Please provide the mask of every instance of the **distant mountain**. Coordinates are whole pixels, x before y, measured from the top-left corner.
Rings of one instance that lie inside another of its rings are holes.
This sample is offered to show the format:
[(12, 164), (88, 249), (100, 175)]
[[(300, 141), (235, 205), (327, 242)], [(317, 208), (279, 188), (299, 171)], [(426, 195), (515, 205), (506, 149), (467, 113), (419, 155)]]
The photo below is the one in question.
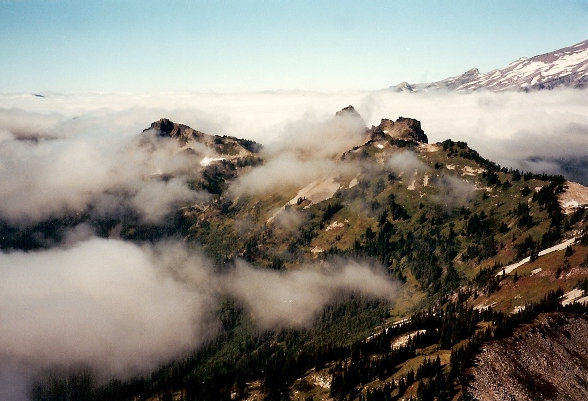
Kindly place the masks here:
[(411, 92), (437, 90), (472, 91), (482, 89), (497, 91), (513, 90), (518, 91), (529, 91), (547, 89), (552, 89), (557, 87), (584, 88), (588, 85), (588, 39), (572, 46), (529, 58), (523, 57), (500, 69), (493, 70), (487, 73), (482, 73), (475, 67), (458, 76), (450, 77), (440, 81), (430, 83), (410, 84), (403, 82), (390, 88), (394, 90)]

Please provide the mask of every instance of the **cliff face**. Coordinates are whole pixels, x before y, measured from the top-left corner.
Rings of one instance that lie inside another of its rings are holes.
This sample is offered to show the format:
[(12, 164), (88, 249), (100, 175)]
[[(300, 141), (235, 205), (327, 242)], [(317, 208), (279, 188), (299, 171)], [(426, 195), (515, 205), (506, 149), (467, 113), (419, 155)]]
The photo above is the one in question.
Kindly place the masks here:
[(380, 124), (376, 127), (372, 127), (369, 132), (371, 140), (379, 140), (387, 137), (391, 137), (395, 139), (410, 140), (415, 140), (422, 143), (428, 143), (428, 139), (427, 136), (422, 129), (420, 121), (411, 118), (399, 117), (395, 122), (386, 118), (382, 119)]
[(588, 400), (588, 322), (584, 319), (555, 313), (540, 316), (535, 323), (518, 329), (512, 337), (488, 344), (476, 359), (476, 366), (472, 370), (473, 379), (469, 390), (475, 400), (490, 401), (515, 400), (519, 401), (550, 400)]

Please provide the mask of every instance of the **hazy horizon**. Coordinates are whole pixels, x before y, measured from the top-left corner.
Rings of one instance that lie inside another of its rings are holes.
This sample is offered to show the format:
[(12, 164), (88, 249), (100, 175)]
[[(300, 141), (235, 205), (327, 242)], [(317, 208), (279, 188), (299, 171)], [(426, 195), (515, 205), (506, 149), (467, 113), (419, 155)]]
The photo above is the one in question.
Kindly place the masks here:
[(5, 56), (0, 59), (0, 93), (26, 91), (38, 92), (123, 91), (142, 92), (180, 90), (226, 92), (273, 90), (307, 90), (380, 89), (405, 81), (412, 83), (433, 81), (457, 75), (476, 66), (483, 72), (502, 67), (521, 57), (541, 54), (577, 43), (588, 38), (588, 2), (580, 0), (555, 4), (549, 1), (498, 1), (486, 3), (464, 1), (440, 2), (427, 0), (390, 2), (384, 1), (354, 2), (302, 1), (292, 2), (226, 1), (166, 2), (133, 0), (124, 2), (25, 1), (3, 0), (0, 4), (0, 50)]

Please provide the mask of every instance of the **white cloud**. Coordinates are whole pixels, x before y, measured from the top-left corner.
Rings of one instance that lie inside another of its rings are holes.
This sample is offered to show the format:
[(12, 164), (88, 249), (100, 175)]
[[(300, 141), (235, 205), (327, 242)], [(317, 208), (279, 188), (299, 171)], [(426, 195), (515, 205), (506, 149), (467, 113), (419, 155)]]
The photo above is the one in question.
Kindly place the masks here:
[[(105, 373), (125, 376), (151, 368), (194, 347), (210, 335), (209, 329), (215, 326), (207, 320), (213, 299), (202, 282), (198, 288), (173, 278), (170, 269), (175, 268), (183, 271), (198, 270), (201, 277), (207, 278), (206, 268), (201, 259), (193, 257), (174, 244), (154, 249), (120, 241), (91, 238), (66, 249), (57, 248), (30, 253), (18, 252), (0, 254), (0, 272), (3, 278), (0, 284), (0, 360), (12, 360), (31, 367), (40, 368), (56, 365), (87, 364)], [(173, 257), (176, 263), (172, 266), (166, 263)]]
[(387, 165), (390, 168), (397, 174), (403, 174), (401, 173), (409, 174), (415, 172), (421, 172), (429, 170), (429, 167), (417, 157), (415, 153), (411, 151), (402, 151), (393, 154), (388, 160)]
[[(133, 195), (138, 192), (137, 184), (148, 174), (155, 172), (171, 172), (180, 176), (194, 170), (186, 155), (173, 154), (174, 149), (157, 143), (156, 152), (138, 148), (133, 139), (152, 122), (164, 116), (206, 132), (249, 138), (265, 144), (266, 165), (235, 185), (239, 192), (247, 188), (264, 191), (276, 183), (303, 185), (309, 182), (309, 176), (333, 170), (330, 156), (341, 153), (361, 141), (362, 120), (351, 118), (333, 118), (334, 111), (352, 103), (369, 125), (378, 123), (381, 118), (411, 117), (419, 120), (432, 143), (449, 138), (466, 141), (482, 155), (503, 165), (552, 173), (562, 173), (571, 160), (588, 160), (588, 117), (585, 112), (588, 102), (583, 90), (555, 90), (532, 93), (502, 93), (478, 92), (470, 94), (442, 93), (342, 92), (336, 93), (290, 92), (235, 94), (174, 93), (160, 94), (83, 94), (71, 95), (49, 94), (44, 99), (28, 95), (0, 95), (0, 214), (4, 219), (17, 221), (42, 219), (65, 210), (80, 211), (90, 202), (98, 202), (105, 190), (130, 190)], [(179, 191), (179, 200), (198, 200), (202, 196)], [(573, 178), (588, 180), (580, 165), (575, 170)], [(144, 211), (164, 210), (141, 203)], [(38, 142), (16, 140), (23, 137), (40, 138)], [(152, 221), (162, 213), (143, 217)], [(159, 203), (164, 207), (175, 202)], [(163, 185), (154, 181), (154, 188)]]
[(459, 206), (463, 206), (475, 196), (475, 186), (471, 183), (464, 179), (453, 175), (447, 175), (445, 174), (435, 179), (435, 185), (439, 187), (439, 193), (433, 196), (433, 199), (445, 207), (449, 209)]
[(293, 326), (298, 327), (308, 326), (327, 303), (343, 292), (354, 292), (364, 296), (375, 297), (391, 301), (397, 296), (397, 284), (389, 280), (384, 273), (369, 266), (341, 259), (326, 266), (304, 266), (295, 271), (281, 272), (255, 268), (241, 261), (237, 261), (237, 268), (228, 278), (226, 282), (227, 292), (243, 302), (256, 324), (263, 328), (289, 327)]
[[(203, 199), (203, 194), (188, 189), (180, 184), (182, 178), (196, 174), (200, 170), (199, 163), (200, 159), (185, 152), (180, 152), (177, 144), (171, 141), (160, 141), (150, 145), (137, 140), (141, 130), (129, 134), (124, 127), (114, 125), (109, 126), (106, 120), (99, 123), (87, 122), (60, 137), (36, 141), (25, 141), (10, 137), (0, 143), (0, 217), (13, 223), (29, 224), (54, 216), (59, 217), (67, 213), (78, 213), (84, 211), (90, 204), (99, 203), (103, 208), (106, 204), (100, 200), (107, 194), (120, 194), (111, 205), (118, 208), (125, 203), (134, 207), (146, 221), (156, 221), (172, 210), (172, 206), (182, 201), (197, 201)], [(173, 174), (178, 177), (168, 182), (159, 181), (158, 175)], [(67, 124), (58, 128), (63, 132), (67, 129)]]
[[(126, 242), (85, 236), (66, 248), (56, 248), (33, 252), (0, 253), (0, 380), (0, 385), (7, 384), (0, 394), (11, 394), (12, 399), (24, 399), (25, 383), (46, 368), (87, 366), (104, 379), (114, 376), (121, 378), (148, 371), (171, 359), (190, 351), (215, 334), (219, 324), (214, 312), (222, 296), (231, 296), (242, 304), (258, 326), (264, 329), (309, 325), (323, 307), (342, 293), (351, 291), (363, 296), (394, 300), (398, 286), (389, 280), (384, 273), (371, 267), (351, 261), (339, 260), (327, 266), (307, 266), (299, 271), (284, 273), (257, 269), (239, 261), (235, 270), (228, 274), (217, 275), (207, 260), (181, 243), (169, 242), (141, 246)], [(75, 233), (80, 234), (84, 229), (80, 226)]]

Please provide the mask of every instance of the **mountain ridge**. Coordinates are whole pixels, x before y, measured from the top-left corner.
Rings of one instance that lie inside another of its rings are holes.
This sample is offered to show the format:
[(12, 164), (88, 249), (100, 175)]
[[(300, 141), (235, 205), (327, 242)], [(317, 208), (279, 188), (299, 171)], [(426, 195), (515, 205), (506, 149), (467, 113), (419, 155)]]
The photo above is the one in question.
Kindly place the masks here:
[[(362, 143), (336, 156), (327, 151), (319, 158), (311, 152), (300, 154), (288, 148), (286, 168), (280, 167), (282, 153), (272, 154), (260, 148), (243, 158), (243, 139), (205, 134), (165, 118), (154, 122), (137, 137), (151, 145), (147, 149), (162, 147), (184, 155), (195, 169), (177, 169), (179, 176), (149, 177), (144, 181), (180, 179), (187, 190), (209, 192), (205, 198), (183, 200), (159, 223), (146, 224), (125, 214), (104, 222), (83, 214), (72, 221), (57, 219), (25, 232), (33, 237), (45, 235), (44, 231), (67, 232), (68, 224), (95, 226), (97, 235), (109, 237), (115, 224), (120, 240), (143, 244), (174, 238), (200, 249), (226, 281), (245, 267), (282, 279), (326, 268), (330, 281), (337, 266), (365, 261), (399, 285), (394, 304), (377, 297), (362, 296), (350, 285), (315, 315), (312, 326), (260, 327), (248, 304), (226, 293), (213, 314), (218, 314), (220, 334), (183, 359), (174, 360), (149, 375), (94, 386), (90, 400), (130, 400), (139, 398), (153, 400), (353, 400), (358, 401), (414, 399), (422, 400), (467, 398), (470, 369), (485, 342), (509, 338), (510, 329), (535, 320), (540, 312), (586, 313), (580, 304), (562, 305), (563, 296), (582, 302), (587, 286), (588, 241), (586, 213), (587, 188), (567, 182), (562, 176), (527, 173), (499, 166), (459, 140), (430, 143), (418, 119), (400, 117), (394, 121), (383, 117), (379, 125), (348, 133), (353, 144), (360, 138)], [(38, 400), (81, 382), (66, 378), (63, 386), (52, 376), (38, 382)], [(573, 237), (578, 239), (567, 247), (544, 255), (541, 250)], [(271, 181), (260, 190), (242, 190), (245, 177), (249, 186), (260, 181)], [(267, 280), (255, 287), (259, 298), (276, 281)], [(528, 256), (529, 262), (501, 274), (501, 269)], [(337, 113), (360, 118), (352, 105)], [(297, 306), (290, 294), (282, 314)], [(342, 134), (346, 131), (339, 121), (329, 120)], [(361, 285), (366, 277), (351, 276), (354, 284)], [(15, 234), (4, 230), (2, 239)], [(303, 171), (298, 180), (288, 179)], [(278, 180), (270, 180), (276, 169)]]
[(504, 91), (515, 90), (524, 92), (562, 87), (581, 89), (588, 86), (588, 39), (576, 44), (553, 51), (528, 58), (522, 57), (512, 62), (508, 66), (492, 70), (487, 73), (481, 73), (477, 68), (473, 68), (460, 75), (429, 83), (409, 84), (405, 82), (391, 87), (390, 90), (410, 92), (441, 90), (462, 91), (474, 91), (484, 89), (492, 91)]

